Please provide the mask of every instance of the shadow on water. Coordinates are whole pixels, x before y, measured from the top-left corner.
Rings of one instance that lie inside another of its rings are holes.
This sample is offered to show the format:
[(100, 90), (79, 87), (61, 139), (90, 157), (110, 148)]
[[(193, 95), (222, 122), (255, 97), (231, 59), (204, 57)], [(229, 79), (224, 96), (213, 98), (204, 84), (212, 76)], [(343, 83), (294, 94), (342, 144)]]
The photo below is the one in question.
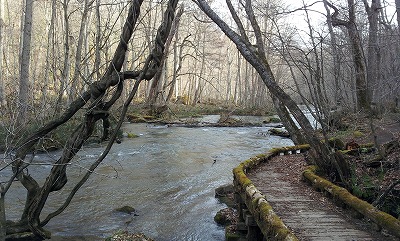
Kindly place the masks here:
[[(214, 189), (232, 181), (232, 169), (242, 161), (256, 154), (265, 152), (272, 147), (291, 145), (291, 140), (262, 134), (268, 132), (268, 127), (202, 128), (169, 127), (142, 124), (124, 124), (123, 131), (138, 134), (138, 138), (124, 139), (122, 143), (114, 145), (111, 152), (83, 187), (79, 190), (70, 206), (60, 215), (52, 220), (47, 226), (56, 238), (52, 239), (58, 241), (70, 236), (68, 240), (80, 241), (85, 240), (101, 240), (120, 229), (136, 232), (141, 232), (158, 241), (189, 240), (224, 240), (224, 230), (213, 222), (213, 218), (216, 212), (225, 206), (214, 199)], [(72, 187), (72, 183), (84, 174), (85, 168), (98, 156), (102, 153), (104, 147), (85, 147), (79, 152), (74, 165), (69, 166), (69, 182), (65, 190), (51, 195), (48, 210), (55, 210), (60, 204), (56, 201), (66, 196)], [(9, 219), (17, 218), (23, 204), (23, 195), (22, 188), (15, 188), (8, 195), (6, 201)], [(128, 204), (136, 209), (136, 215), (117, 213), (114, 209)], [(51, 168), (42, 166), (31, 172), (38, 176), (44, 176)], [(42, 162), (49, 156), (37, 156)]]

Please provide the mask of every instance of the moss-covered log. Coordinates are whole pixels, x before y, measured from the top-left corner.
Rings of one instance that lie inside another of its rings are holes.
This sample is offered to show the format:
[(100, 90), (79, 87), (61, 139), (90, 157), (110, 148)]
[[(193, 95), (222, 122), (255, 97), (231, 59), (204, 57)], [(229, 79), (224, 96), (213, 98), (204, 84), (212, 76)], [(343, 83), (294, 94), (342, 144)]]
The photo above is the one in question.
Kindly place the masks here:
[(314, 188), (321, 191), (329, 193), (332, 198), (339, 201), (349, 208), (354, 210), (371, 220), (379, 226), (387, 230), (388, 232), (397, 237), (400, 238), (400, 220), (399, 220), (388, 214), (379, 210), (367, 202), (360, 199), (354, 196), (349, 192), (345, 189), (336, 185), (321, 177), (315, 174), (317, 167), (315, 166), (311, 166), (305, 171), (303, 173), (304, 178), (311, 183)]

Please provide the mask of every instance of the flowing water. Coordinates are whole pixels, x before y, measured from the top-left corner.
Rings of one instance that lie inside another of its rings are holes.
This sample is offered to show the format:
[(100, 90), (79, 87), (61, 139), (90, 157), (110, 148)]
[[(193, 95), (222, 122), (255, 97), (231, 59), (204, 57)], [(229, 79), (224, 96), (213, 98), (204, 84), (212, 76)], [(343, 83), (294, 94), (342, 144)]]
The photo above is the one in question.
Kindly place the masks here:
[[(265, 152), (274, 147), (292, 145), (292, 140), (266, 135), (269, 127), (204, 127), (194, 128), (176, 127), (141, 124), (126, 124), (122, 127), (125, 132), (139, 134), (138, 138), (124, 138), (121, 144), (115, 144), (107, 157), (78, 192), (70, 205), (62, 214), (52, 220), (46, 227), (55, 236), (92, 236), (91, 240), (102, 240), (117, 230), (127, 230), (133, 232), (141, 232), (158, 241), (187, 240), (224, 240), (224, 230), (212, 220), (216, 212), (226, 206), (214, 198), (214, 189), (222, 185), (232, 183), (232, 169), (241, 162), (257, 154)], [(68, 167), (69, 179), (66, 190), (52, 194), (45, 210), (55, 210), (60, 204), (57, 200), (63, 199), (72, 187), (72, 183), (82, 176), (87, 166), (102, 153), (104, 146), (87, 146), (79, 152), (73, 165)], [(16, 183), (6, 197), (7, 219), (16, 219), (23, 205), (24, 196), (23, 189)], [(29, 169), (34, 177), (45, 176), (51, 166), (36, 166)], [(126, 205), (134, 207), (138, 216), (120, 213), (113, 209)], [(34, 161), (40, 163), (47, 162), (59, 153), (52, 153), (47, 155), (42, 154), (35, 157)], [(3, 172), (0, 176), (2, 179), (8, 174)]]

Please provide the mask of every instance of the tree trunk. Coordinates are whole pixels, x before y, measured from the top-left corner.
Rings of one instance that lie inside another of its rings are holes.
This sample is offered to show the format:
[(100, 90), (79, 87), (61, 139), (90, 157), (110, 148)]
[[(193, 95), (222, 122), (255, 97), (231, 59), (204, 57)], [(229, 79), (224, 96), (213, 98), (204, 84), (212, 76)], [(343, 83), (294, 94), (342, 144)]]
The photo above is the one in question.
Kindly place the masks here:
[(183, 7), (181, 7), (176, 16), (172, 25), (170, 33), (168, 33), (168, 37), (166, 42), (165, 45), (165, 55), (163, 55), (163, 57), (160, 61), (160, 62), (163, 67), (159, 69), (159, 70), (154, 77), (151, 83), (150, 88), (149, 94), (147, 102), (153, 112), (154, 107), (157, 102), (157, 99), (162, 88), (161, 82), (162, 74), (167, 71), (167, 62), (166, 64), (167, 57), (169, 53), (169, 49), (173, 39), (178, 30), (180, 18), (183, 13)]
[[(56, 18), (56, 0), (52, 0), (51, 3), (50, 25), (48, 29), (47, 42), (46, 56), (45, 71), (44, 82), (42, 88), (42, 93), (41, 100), (42, 110), (45, 110), (47, 102), (47, 89), (50, 82), (50, 78), (49, 73), (54, 72), (50, 69), (55, 66), (54, 65), (55, 50), (54, 35), (54, 29)], [(46, 111), (42, 111), (43, 115), (45, 115)]]
[(400, 35), (400, 0), (395, 0), (396, 10), (397, 22), (397, 26), (399, 33), (399, 37)]
[(183, 40), (181, 45), (179, 48), (179, 54), (178, 51), (178, 47), (180, 19), (184, 11), (184, 8), (182, 4), (176, 16), (177, 20), (176, 21), (177, 23), (175, 29), (176, 27), (176, 33), (174, 34), (175, 40), (173, 45), (174, 55), (173, 74), (172, 79), (170, 83), (168, 94), (166, 100), (166, 102), (170, 101), (175, 91), (178, 74), (180, 71), (182, 67), (183, 55), (183, 48), (187, 39), (190, 35), (186, 36)]
[(206, 52), (205, 46), (206, 42), (206, 31), (203, 31), (202, 35), (201, 33), (201, 37), (198, 41), (197, 46), (202, 45), (201, 54), (201, 62), (200, 71), (198, 75), (198, 76), (195, 77), (195, 83), (194, 87), (195, 89), (192, 104), (194, 106), (199, 102), (200, 102), (201, 95), (203, 87), (203, 77), (205, 68)]
[(94, 66), (96, 75), (96, 79), (99, 80), (101, 77), (100, 67), (101, 59), (100, 51), (101, 49), (101, 24), (100, 5), (100, 0), (96, 0), (96, 4), (95, 9), (96, 14), (95, 19), (96, 17), (96, 29), (95, 48), (95, 59)]
[(5, 241), (6, 235), (6, 223), (5, 206), (5, 191), (3, 186), (0, 182), (0, 241)]
[(68, 10), (69, 0), (63, 0), (63, 20), (65, 30), (64, 37), (64, 56), (63, 69), (61, 75), (61, 82), (57, 100), (56, 104), (55, 115), (57, 115), (61, 113), (63, 104), (63, 99), (64, 95), (68, 89), (68, 87), (70, 79), (70, 38), (69, 21), (69, 17)]
[(343, 26), (347, 28), (349, 39), (350, 44), (352, 52), (353, 61), (355, 72), (355, 83), (357, 103), (357, 108), (360, 110), (370, 110), (370, 103), (368, 95), (368, 91), (366, 79), (366, 74), (365, 70), (363, 53), (361, 39), (357, 27), (356, 23), (355, 4), (354, 0), (347, 0), (349, 9), (348, 14), (349, 20), (347, 21), (342, 20), (337, 17), (339, 13), (337, 8), (329, 2), (325, 2), (329, 5), (329, 7), (333, 8), (335, 12), (331, 16), (333, 26)]
[(3, 50), (4, 34), (4, 24), (5, 26), (4, 19), (4, 4), (5, 0), (0, 0), (0, 105), (1, 109), (4, 105), (5, 107), (5, 99), (6, 101), (5, 95), (4, 86), (3, 65), (3, 54), (4, 48)]
[(17, 125), (23, 125), (26, 120), (28, 107), (29, 103), (29, 81), (30, 83), (29, 76), (30, 59), (31, 49), (31, 38), (33, 15), (33, 0), (26, 0), (25, 11), (24, 23), (23, 28), (22, 47), (21, 56), (20, 70), (19, 93), (18, 101), (19, 103), (19, 111), (17, 119)]
[(228, 26), (209, 6), (204, 0), (196, 0), (199, 6), (219, 27), (231, 41), (233, 41), (242, 55), (255, 69), (261, 77), (266, 86), (272, 95), (276, 97), (280, 102), (288, 108), (290, 112), (299, 124), (303, 131), (305, 139), (310, 145), (313, 150), (314, 159), (316, 163), (321, 169), (327, 173), (332, 172), (334, 163), (334, 161), (328, 148), (322, 143), (318, 139), (312, 126), (307, 118), (290, 96), (275, 82), (269, 65), (265, 58), (260, 58), (259, 54), (255, 53), (250, 43), (245, 40)]
[(76, 45), (75, 66), (73, 76), (71, 82), (71, 86), (69, 95), (69, 99), (68, 103), (71, 103), (76, 97), (77, 92), (78, 94), (78, 78), (82, 71), (81, 63), (82, 61), (82, 54), (85, 31), (88, 20), (89, 11), (94, 0), (85, 0), (84, 3), (84, 8), (81, 21), (77, 46)]
[(366, 77), (362, 47), (362, 45), (359, 33), (357, 29), (356, 22), (355, 8), (355, 4), (354, 0), (348, 0), (349, 12), (349, 21), (348, 30), (352, 49), (353, 59), (355, 67), (356, 88), (357, 102), (357, 106), (359, 110), (369, 110), (369, 102), (367, 85), (366, 81)]
[(380, 0), (372, 0), (369, 7), (367, 0), (363, 0), (368, 17), (369, 24), (368, 39), (368, 49), (367, 70), (367, 74), (368, 92), (369, 90), (368, 96), (370, 101), (374, 102), (376, 101), (374, 93), (377, 87), (376, 84), (377, 84), (379, 69), (379, 57), (378, 34), (378, 28), (379, 14), (381, 7)]
[(339, 106), (343, 104), (342, 101), (343, 97), (341, 93), (342, 90), (340, 82), (340, 73), (341, 69), (339, 51), (338, 52), (337, 41), (336, 36), (333, 30), (332, 21), (330, 10), (326, 0), (324, 0), (324, 6), (326, 10), (327, 14), (327, 24), (329, 32), (330, 40), (330, 46), (332, 50), (333, 60), (333, 64), (334, 86), (334, 101), (336, 106)]

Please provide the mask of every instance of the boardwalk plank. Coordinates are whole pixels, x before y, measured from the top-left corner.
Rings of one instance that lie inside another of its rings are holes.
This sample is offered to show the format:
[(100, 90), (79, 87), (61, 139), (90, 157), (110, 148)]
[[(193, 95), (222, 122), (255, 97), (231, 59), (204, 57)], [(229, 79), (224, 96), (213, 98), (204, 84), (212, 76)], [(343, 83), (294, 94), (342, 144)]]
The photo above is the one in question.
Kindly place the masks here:
[(364, 222), (360, 220), (352, 218), (347, 211), (337, 207), (321, 194), (314, 191), (308, 186), (300, 180), (301, 172), (306, 165), (302, 163), (303, 159), (301, 155), (291, 155), (289, 161), (282, 157), (275, 157), (267, 163), (262, 164), (256, 170), (249, 173), (248, 176), (259, 190), (264, 194), (276, 213), (281, 217), (283, 221), (295, 234), (301, 240), (335, 241), (354, 240), (369, 240), (380, 241), (397, 240), (377, 232)]

